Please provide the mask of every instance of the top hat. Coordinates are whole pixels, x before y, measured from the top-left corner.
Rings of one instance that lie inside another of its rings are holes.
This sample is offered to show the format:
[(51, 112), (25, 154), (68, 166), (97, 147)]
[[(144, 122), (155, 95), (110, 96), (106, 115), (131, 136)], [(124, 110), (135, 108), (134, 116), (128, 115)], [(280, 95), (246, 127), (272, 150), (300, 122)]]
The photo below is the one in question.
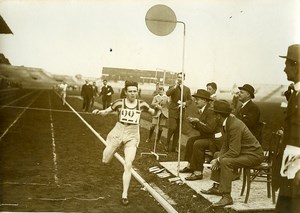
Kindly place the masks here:
[(296, 44), (292, 45), (288, 47), (287, 56), (280, 56), (278, 57), (289, 59), (296, 62), (300, 62), (300, 44)]
[(247, 91), (247, 93), (248, 91), (251, 96), (251, 98), (252, 98), (256, 97), (254, 95), (255, 90), (252, 86), (248, 84), (244, 84), (242, 87), (238, 87), (238, 89)]
[(198, 89), (196, 93), (193, 95), (191, 96), (201, 98), (208, 100), (212, 100), (210, 97), (210, 93), (207, 91), (203, 89)]
[(220, 113), (231, 113), (232, 110), (229, 103), (225, 100), (215, 100), (213, 105), (213, 109), (211, 109), (215, 112)]

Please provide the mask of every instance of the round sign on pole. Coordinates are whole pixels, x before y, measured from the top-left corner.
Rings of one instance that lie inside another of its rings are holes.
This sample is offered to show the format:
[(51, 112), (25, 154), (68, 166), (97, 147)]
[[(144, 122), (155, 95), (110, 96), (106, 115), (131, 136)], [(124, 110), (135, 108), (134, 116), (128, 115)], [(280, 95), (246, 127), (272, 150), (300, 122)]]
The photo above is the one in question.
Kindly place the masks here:
[(149, 30), (149, 31), (158, 36), (165, 36), (173, 32), (176, 26), (177, 22), (176, 16), (173, 10), (167, 6), (165, 5), (158, 4), (151, 7), (148, 11), (145, 18), (146, 25)]

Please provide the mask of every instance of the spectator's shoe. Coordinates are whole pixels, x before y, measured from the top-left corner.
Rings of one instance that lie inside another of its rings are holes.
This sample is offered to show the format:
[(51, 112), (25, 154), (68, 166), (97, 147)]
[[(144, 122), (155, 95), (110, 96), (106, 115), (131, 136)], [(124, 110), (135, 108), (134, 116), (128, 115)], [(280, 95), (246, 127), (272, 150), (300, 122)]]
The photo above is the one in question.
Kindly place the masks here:
[(208, 154), (205, 158), (205, 162), (203, 162), (208, 164), (212, 161), (213, 157), (212, 156), (208, 156)]
[(129, 198), (122, 198), (121, 203), (122, 201), (122, 205), (127, 206), (129, 202), (128, 199)]
[(203, 179), (203, 174), (197, 175), (194, 173), (192, 173), (191, 176), (185, 178), (185, 180), (190, 181), (200, 180)]
[(218, 188), (218, 184), (214, 183), (212, 187), (210, 189), (206, 190), (201, 190), (200, 192), (204, 194), (213, 195), (221, 196), (224, 194), (220, 192)]
[(218, 207), (216, 208), (221, 207), (223, 207), (228, 205), (232, 205), (233, 204), (233, 200), (231, 196), (229, 195), (231, 194), (223, 194), (222, 198), (217, 202), (212, 204), (212, 207)]
[(193, 171), (191, 168), (185, 167), (182, 169), (178, 171), (181, 173), (192, 173)]

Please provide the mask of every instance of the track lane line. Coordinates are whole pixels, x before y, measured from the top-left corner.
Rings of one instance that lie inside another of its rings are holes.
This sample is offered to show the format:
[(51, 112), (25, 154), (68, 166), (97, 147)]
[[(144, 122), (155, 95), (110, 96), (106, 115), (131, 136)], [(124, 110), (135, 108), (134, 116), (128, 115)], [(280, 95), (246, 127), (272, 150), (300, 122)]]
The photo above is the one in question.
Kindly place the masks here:
[(54, 130), (54, 125), (53, 121), (52, 110), (51, 111), (52, 106), (49, 92), (48, 91), (48, 96), (50, 111), (49, 115), (50, 119), (51, 138), (52, 144), (52, 152), (53, 158), (54, 174), (54, 181), (57, 186), (59, 185), (58, 183), (58, 179), (57, 172), (58, 174), (57, 162), (56, 145)]
[(5, 107), (10, 105), (11, 104), (16, 102), (26, 97), (35, 92), (36, 91), (31, 91), (31, 92), (26, 94), (23, 96), (22, 96), (19, 98), (13, 101), (8, 103), (9, 104), (2, 105), (0, 108), (1, 109)]
[[(131, 170), (132, 174), (137, 181), (153, 196), (168, 213), (177, 213), (178, 211), (157, 192), (153, 187), (149, 184), (132, 168)], [(99, 133), (95, 131), (91, 125), (83, 119), (77, 111), (67, 102), (66, 103), (66, 104), (79, 118), (94, 134), (106, 147), (107, 145), (106, 140), (102, 138)], [(124, 167), (124, 158), (122, 157), (116, 152), (114, 155), (119, 161)], [(60, 95), (56, 93), (58, 96)]]
[(0, 143), (2, 139), (7, 133), (10, 129), (19, 119), (24, 113), (30, 105), (34, 103), (35, 100), (39, 97), (42, 92), (41, 90), (38, 95), (30, 102), (28, 106), (23, 109), (23, 110), (17, 117), (9, 126), (0, 137)]

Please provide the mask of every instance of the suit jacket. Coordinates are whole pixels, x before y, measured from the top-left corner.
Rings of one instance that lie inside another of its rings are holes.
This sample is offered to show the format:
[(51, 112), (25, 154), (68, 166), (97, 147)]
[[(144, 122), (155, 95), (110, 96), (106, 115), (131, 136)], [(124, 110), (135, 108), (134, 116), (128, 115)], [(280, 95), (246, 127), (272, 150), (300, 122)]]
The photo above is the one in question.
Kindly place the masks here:
[(101, 89), (101, 91), (99, 95), (100, 97), (102, 94), (102, 98), (104, 98), (111, 97), (114, 93), (114, 92), (113, 88), (109, 85), (105, 85), (107, 86), (103, 86)]
[[(169, 108), (169, 118), (179, 118), (180, 114), (180, 108), (178, 102), (180, 99), (181, 101), (181, 89), (179, 86), (173, 85), (174, 86), (170, 86), (168, 90), (166, 91), (166, 95), (170, 97)], [(186, 107), (190, 104), (192, 99), (191, 96), (191, 92), (189, 87), (185, 86), (183, 86), (183, 102), (186, 102)], [(185, 110), (185, 108), (184, 107), (183, 110), (183, 114)]]
[(92, 85), (88, 84), (84, 84), (82, 87), (81, 92), (81, 96), (85, 98), (92, 98), (93, 96), (93, 89)]
[(200, 114), (199, 118), (200, 122), (192, 122), (193, 128), (199, 131), (200, 135), (200, 139), (214, 138), (214, 134), (216, 130), (217, 126), (216, 116), (214, 112), (211, 109), (210, 104), (207, 104), (204, 109), (204, 111)]
[(260, 111), (257, 105), (250, 100), (242, 109), (240, 105), (239, 107), (236, 111), (236, 117), (243, 121), (252, 133), (258, 139), (260, 139), (261, 133), (261, 129), (259, 129)]
[(297, 95), (295, 91), (293, 95), (292, 93), (289, 98), (284, 123), (284, 133), (282, 141), (279, 145), (278, 149), (273, 160), (273, 179), (272, 184), (276, 191), (280, 186), (280, 191), (281, 195), (291, 197), (300, 196), (300, 187), (293, 184), (293, 179), (289, 180), (286, 178), (281, 177), (280, 172), (283, 154), (285, 149), (286, 145), (290, 145), (300, 147), (300, 96), (299, 91)]
[(159, 95), (154, 96), (151, 104), (153, 107), (157, 107), (155, 106), (160, 105), (162, 107), (155, 116), (155, 117), (159, 117), (162, 113), (167, 119), (168, 117), (168, 97), (165, 95), (161, 95), (157, 94)]
[(260, 144), (253, 134), (252, 134), (248, 128), (241, 120), (237, 119), (234, 115), (230, 115), (227, 119), (225, 127), (225, 130), (223, 134), (223, 144), (219, 154), (219, 159), (226, 158), (234, 158), (240, 155), (250, 155), (258, 157), (258, 159), (262, 160), (257, 162), (259, 164), (263, 159), (263, 150)]
[(95, 98), (98, 94), (98, 87), (93, 85), (92, 84), (93, 91), (93, 95)]

